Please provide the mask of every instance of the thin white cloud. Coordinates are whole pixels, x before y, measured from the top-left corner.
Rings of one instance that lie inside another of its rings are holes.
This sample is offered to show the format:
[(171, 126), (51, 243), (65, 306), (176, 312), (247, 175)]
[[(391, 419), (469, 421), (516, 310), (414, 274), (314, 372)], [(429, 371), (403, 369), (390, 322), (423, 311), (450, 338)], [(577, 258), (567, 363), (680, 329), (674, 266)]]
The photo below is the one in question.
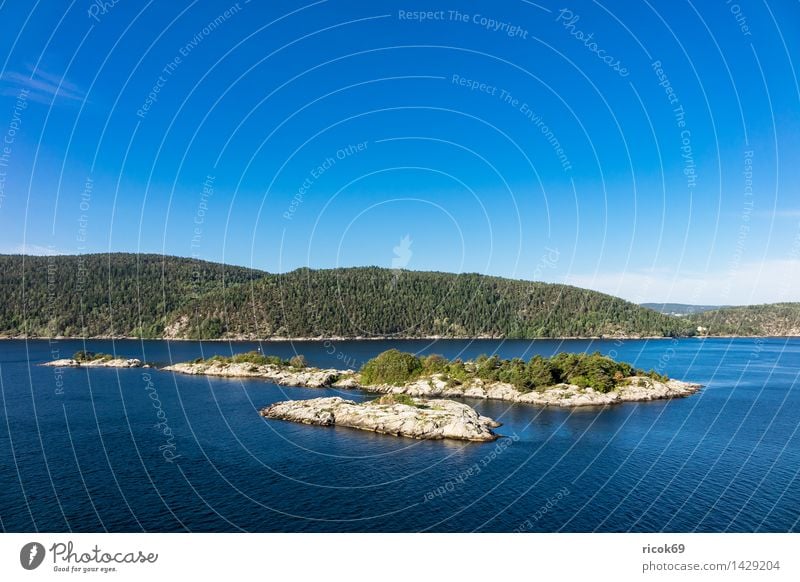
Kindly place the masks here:
[(49, 105), (58, 98), (65, 99), (69, 101), (84, 101), (85, 93), (79, 87), (62, 76), (54, 75), (41, 69), (32, 70), (28, 73), (23, 73), (12, 71), (6, 72), (0, 80), (0, 95), (12, 97), (18, 97), (23, 89), (28, 91), (27, 99)]
[(589, 274), (572, 274), (566, 276), (564, 282), (571, 285), (592, 289), (624, 298), (637, 303), (648, 302), (666, 302), (720, 305), (737, 305), (800, 301), (800, 259), (785, 259), (743, 264), (726, 271), (700, 273), (696, 272), (641, 271)]

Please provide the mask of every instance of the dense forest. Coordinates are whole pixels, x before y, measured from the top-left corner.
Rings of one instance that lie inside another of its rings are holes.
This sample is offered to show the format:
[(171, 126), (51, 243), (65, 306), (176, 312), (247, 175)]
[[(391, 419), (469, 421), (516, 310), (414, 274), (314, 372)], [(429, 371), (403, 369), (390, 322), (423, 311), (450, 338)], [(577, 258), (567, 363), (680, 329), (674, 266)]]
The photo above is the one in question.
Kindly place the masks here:
[(734, 307), (727, 307), (692, 315), (685, 318), (693, 325), (700, 328), (701, 334), (716, 335), (765, 336), (800, 336), (800, 303), (778, 303), (770, 304)]
[[(280, 276), (250, 269), (184, 258), (116, 253), (97, 255), (40, 257), (0, 254), (0, 335), (38, 337), (50, 336), (180, 338), (209, 339), (220, 338), (426, 336), (528, 338), (556, 337), (693, 335), (697, 326), (713, 320), (715, 312), (683, 318), (667, 316), (609, 295), (570, 286), (511, 280), (480, 275), (403, 271), (370, 267), (323, 270), (300, 269)], [(720, 326), (709, 324), (712, 334)]]
[(201, 296), (215, 289), (251, 281), (263, 276), (262, 272), (195, 260), (159, 256), (114, 253), (76, 256), (36, 256), (0, 255), (0, 335), (53, 336), (131, 336), (160, 337), (172, 313), (192, 298)]
[(188, 303), (177, 311), (178, 335), (212, 337), (222, 328), (222, 333), (255, 337), (287, 336), (300, 337), (406, 336), (500, 337), (517, 338), (617, 335), (665, 336), (692, 333), (689, 324), (608, 295), (568, 286), (510, 280), (473, 274), (459, 275), (429, 272), (397, 271), (372, 267), (326, 270), (301, 269), (284, 275), (267, 276), (252, 283), (215, 290)]

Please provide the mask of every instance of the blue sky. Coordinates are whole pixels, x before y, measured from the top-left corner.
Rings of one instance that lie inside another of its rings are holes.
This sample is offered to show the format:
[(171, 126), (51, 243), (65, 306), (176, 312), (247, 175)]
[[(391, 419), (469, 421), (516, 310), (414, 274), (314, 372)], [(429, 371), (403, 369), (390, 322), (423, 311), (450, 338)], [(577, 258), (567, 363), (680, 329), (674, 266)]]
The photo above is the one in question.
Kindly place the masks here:
[(796, 3), (582, 2), (563, 4), (544, 2), (251, 2), (137, 3), (119, 2), (3, 3), (0, 9), (0, 134), (0, 252), (156, 252), (247, 265), (275, 272), (297, 268), (366, 265), (487, 274), (577, 284), (635, 300), (727, 304), (796, 300), (800, 279), (799, 125), (800, 6)]

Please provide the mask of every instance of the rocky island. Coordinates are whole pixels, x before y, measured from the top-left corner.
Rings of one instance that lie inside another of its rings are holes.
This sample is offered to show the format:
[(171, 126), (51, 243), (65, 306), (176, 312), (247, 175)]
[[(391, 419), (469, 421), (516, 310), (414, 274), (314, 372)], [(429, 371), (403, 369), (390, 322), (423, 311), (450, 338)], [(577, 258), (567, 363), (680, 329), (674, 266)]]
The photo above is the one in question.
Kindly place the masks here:
[(65, 368), (68, 367), (98, 367), (121, 368), (149, 368), (149, 365), (136, 358), (122, 358), (113, 356), (109, 354), (96, 353), (85, 351), (79, 351), (70, 358), (59, 359), (44, 363), (43, 365), (48, 366)]
[(452, 385), (446, 377), (437, 375), (408, 383), (402, 386), (385, 385), (365, 386), (364, 389), (370, 391), (430, 398), (472, 398), (507, 401), (517, 403), (544, 406), (572, 407), (609, 405), (626, 402), (636, 402), (686, 397), (701, 389), (699, 385), (672, 379), (661, 381), (645, 376), (633, 376), (611, 390), (604, 392), (591, 387), (567, 383), (561, 383), (536, 390), (522, 391), (513, 385), (505, 382), (489, 382), (479, 379), (473, 379), (464, 384)]
[(421, 439), (451, 439), (482, 442), (495, 440), (498, 436), (491, 429), (500, 426), (496, 421), (480, 415), (472, 408), (465, 404), (447, 400), (412, 398), (408, 396), (390, 394), (365, 403), (358, 403), (338, 397), (319, 398), (307, 400), (279, 402), (261, 410), (260, 414), (265, 418), (285, 420), (304, 424), (324, 426), (341, 426), (384, 434)]
[(248, 352), (229, 357), (215, 356), (205, 359), (200, 358), (192, 362), (172, 364), (163, 368), (163, 370), (186, 374), (241, 378), (260, 378), (279, 385), (316, 388), (325, 387), (352, 380), (354, 372), (331, 369), (321, 369), (308, 367), (303, 356), (297, 355), (286, 361), (277, 356), (265, 355), (258, 352)]
[(701, 385), (672, 379), (653, 371), (647, 372), (598, 354), (578, 354), (562, 353), (550, 358), (535, 356), (526, 362), (520, 359), (503, 360), (496, 356), (480, 356), (474, 361), (448, 360), (436, 354), (420, 358), (412, 354), (390, 350), (367, 362), (357, 377), (350, 380), (366, 391), (431, 398), (479, 398), (545, 406), (571, 407), (604, 405), (685, 397), (697, 392)]
[(689, 396), (700, 389), (700, 385), (667, 378), (655, 372), (645, 372), (598, 354), (559, 354), (551, 358), (535, 356), (527, 362), (519, 359), (503, 360), (497, 357), (480, 357), (474, 361), (450, 361), (435, 355), (419, 358), (413, 355), (390, 350), (367, 363), (359, 376), (359, 382), (363, 389), (370, 391), (430, 398), (479, 398), (545, 406), (573, 407), (610, 405), (625, 402), (658, 400)]

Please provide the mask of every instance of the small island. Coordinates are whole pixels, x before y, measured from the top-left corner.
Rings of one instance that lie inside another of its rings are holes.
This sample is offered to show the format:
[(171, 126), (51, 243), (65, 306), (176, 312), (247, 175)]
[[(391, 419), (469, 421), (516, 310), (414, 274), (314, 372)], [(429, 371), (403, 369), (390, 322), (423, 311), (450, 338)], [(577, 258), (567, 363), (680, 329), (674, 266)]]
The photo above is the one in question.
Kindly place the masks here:
[(121, 368), (149, 368), (149, 365), (136, 358), (126, 358), (116, 357), (109, 354), (98, 353), (82, 350), (75, 353), (72, 358), (59, 359), (44, 363), (43, 365), (48, 366), (65, 368), (66, 367), (98, 367)]
[(685, 397), (697, 392), (701, 385), (672, 379), (654, 371), (646, 372), (623, 362), (618, 362), (597, 352), (590, 354), (561, 353), (549, 358), (536, 355), (527, 362), (518, 358), (507, 360), (494, 356), (480, 356), (474, 361), (449, 360), (439, 355), (420, 356), (395, 350), (388, 350), (365, 364), (356, 381), (361, 388), (368, 391), (407, 395), (416, 397), (475, 398), (498, 400), (534, 405), (567, 407), (594, 406)]
[(452, 439), (479, 442), (493, 441), (499, 437), (491, 429), (501, 425), (495, 421), (480, 415), (468, 405), (448, 400), (432, 400), (412, 398), (405, 395), (388, 394), (366, 403), (358, 403), (338, 397), (333, 397), (279, 402), (261, 410), (260, 414), (266, 418), (284, 420), (305, 424), (323, 426), (340, 426), (390, 435), (422, 439)]
[(274, 355), (265, 355), (259, 352), (252, 351), (246, 353), (238, 354), (228, 357), (216, 355), (206, 359), (199, 358), (191, 362), (173, 364), (163, 368), (163, 370), (186, 374), (241, 378), (260, 378), (279, 385), (316, 388), (331, 386), (338, 382), (342, 382), (353, 377), (353, 372), (331, 369), (309, 368), (303, 355), (297, 355), (287, 360)]

